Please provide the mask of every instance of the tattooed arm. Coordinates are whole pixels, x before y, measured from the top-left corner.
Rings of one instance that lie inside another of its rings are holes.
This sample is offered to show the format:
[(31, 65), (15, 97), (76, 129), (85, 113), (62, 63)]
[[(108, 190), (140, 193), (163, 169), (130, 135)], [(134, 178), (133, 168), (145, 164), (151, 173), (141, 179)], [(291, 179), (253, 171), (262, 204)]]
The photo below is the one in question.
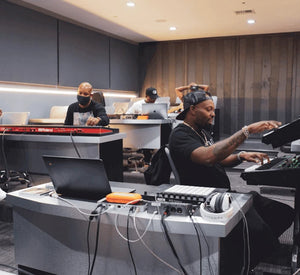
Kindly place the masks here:
[[(261, 121), (249, 125), (240, 130), (228, 138), (218, 142), (208, 147), (199, 147), (192, 152), (191, 156), (192, 162), (200, 163), (209, 166), (213, 165), (218, 162), (225, 166), (232, 166), (237, 164), (240, 162), (237, 157), (237, 155), (231, 155), (246, 139), (248, 134), (260, 133), (266, 130), (270, 130), (277, 127), (282, 124), (277, 121)], [(245, 151), (244, 156), (242, 154), (240, 157), (246, 160), (253, 161), (253, 153), (246, 153)], [(257, 155), (257, 158), (261, 161), (265, 156), (261, 155)]]

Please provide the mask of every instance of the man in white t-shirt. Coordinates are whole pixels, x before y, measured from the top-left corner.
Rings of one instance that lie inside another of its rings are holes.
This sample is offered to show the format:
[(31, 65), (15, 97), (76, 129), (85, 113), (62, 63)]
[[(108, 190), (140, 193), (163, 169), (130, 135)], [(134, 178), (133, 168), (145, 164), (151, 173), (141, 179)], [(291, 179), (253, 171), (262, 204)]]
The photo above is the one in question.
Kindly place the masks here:
[(126, 114), (141, 114), (142, 112), (142, 104), (147, 103), (155, 103), (155, 102), (158, 97), (157, 91), (155, 88), (151, 87), (146, 89), (146, 95), (145, 99), (140, 100), (136, 102), (127, 110)]

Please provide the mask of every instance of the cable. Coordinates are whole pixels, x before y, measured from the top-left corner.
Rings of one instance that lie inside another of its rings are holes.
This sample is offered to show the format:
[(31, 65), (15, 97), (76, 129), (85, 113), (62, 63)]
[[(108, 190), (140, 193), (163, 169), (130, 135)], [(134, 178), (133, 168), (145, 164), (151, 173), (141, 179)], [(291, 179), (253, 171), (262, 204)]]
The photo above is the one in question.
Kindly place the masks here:
[[(202, 254), (201, 243), (199, 233), (196, 226), (192, 216), (192, 214), (193, 213), (189, 212), (189, 216), (191, 220), (195, 230), (197, 237), (197, 239), (199, 247), (199, 254), (200, 258), (199, 256), (200, 261), (199, 266), (200, 264), (200, 275), (201, 275), (202, 271)], [(208, 256), (209, 258), (209, 255)]]
[(14, 271), (18, 271), (18, 268), (5, 264), (1, 263), (0, 262), (0, 266), (2, 266), (13, 270)]
[(88, 222), (87, 237), (87, 245), (88, 261), (88, 275), (90, 274), (90, 251), (89, 238), (91, 221), (92, 221), (90, 218)]
[[(207, 249), (208, 257), (207, 257), (209, 269), (210, 270), (210, 274), (214, 274), (213, 267), (212, 269), (212, 264), (210, 258), (210, 248), (206, 237), (200, 225), (198, 225), (200, 230), (202, 234), (202, 236), (205, 242)], [(214, 261), (214, 265), (216, 265), (215, 263)]]
[(74, 147), (78, 157), (81, 158), (81, 157), (78, 150), (73, 138), (72, 133), (72, 131), (70, 131), (70, 135), (72, 143)]
[[(150, 219), (148, 224), (143, 234), (141, 236), (140, 233), (138, 231), (136, 224), (135, 215), (134, 216), (134, 227), (137, 234), (139, 238), (139, 239), (145, 247), (154, 257), (167, 266), (175, 271), (180, 274), (182, 274), (181, 271), (171, 265), (165, 261), (152, 251), (148, 246), (143, 240), (143, 237), (147, 231), (147, 229), (150, 223), (153, 220), (154, 216), (158, 214), (158, 213), (159, 212), (155, 211)], [(136, 215), (137, 211), (135, 211), (135, 213)]]
[(97, 220), (97, 224), (96, 239), (94, 255), (92, 264), (91, 266), (89, 275), (92, 275), (93, 270), (97, 254), (99, 239), (100, 226), (100, 222), (103, 206), (104, 205), (100, 205), (101, 209), (100, 207), (100, 212)]
[[(235, 202), (237, 206), (238, 210), (242, 215), (243, 225), (243, 233), (244, 251), (244, 263), (242, 269), (241, 274), (248, 274), (249, 273), (250, 265), (250, 247), (249, 232), (248, 225), (246, 217), (239, 204), (237, 201), (238, 200), (233, 199), (232, 202)], [(248, 256), (246, 261), (246, 255)], [(245, 272), (246, 270), (246, 273)]]
[(132, 264), (134, 268), (134, 274), (137, 275), (136, 265), (135, 264), (131, 249), (129, 239), (129, 223), (130, 213), (133, 209), (133, 207), (131, 207), (128, 212), (127, 219), (127, 243), (130, 256)]
[(1, 145), (2, 149), (2, 153), (4, 164), (6, 177), (7, 179), (8, 180), (10, 176), (9, 177), (9, 172), (8, 168), (7, 161), (4, 149), (5, 133), (7, 129), (4, 129), (2, 136), (2, 145), (1, 143), (2, 147)]
[(167, 216), (169, 211), (168, 208), (164, 212), (161, 218), (161, 223), (164, 229), (165, 234), (169, 245), (176, 259), (184, 274), (187, 275), (187, 273), (179, 258), (174, 246), (170, 237), (168, 233), (168, 231), (164, 220)]

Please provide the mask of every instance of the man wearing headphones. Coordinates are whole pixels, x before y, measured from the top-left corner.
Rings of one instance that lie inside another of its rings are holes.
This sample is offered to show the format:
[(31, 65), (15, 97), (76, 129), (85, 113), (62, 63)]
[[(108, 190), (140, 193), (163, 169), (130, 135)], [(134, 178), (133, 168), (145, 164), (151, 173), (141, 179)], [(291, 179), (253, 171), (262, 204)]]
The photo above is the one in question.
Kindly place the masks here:
[[(184, 109), (176, 118), (184, 122), (178, 125), (171, 133), (169, 140), (169, 147), (171, 155), (179, 175), (181, 184), (188, 185), (194, 185), (230, 189), (230, 182), (224, 168), (226, 166), (234, 166), (244, 161), (254, 162), (263, 164), (264, 159), (269, 160), (268, 156), (263, 153), (242, 151), (238, 154), (233, 154), (237, 147), (243, 143), (251, 134), (260, 133), (266, 130), (270, 130), (277, 127), (282, 123), (275, 121), (261, 121), (245, 126), (240, 130), (228, 138), (215, 143), (210, 133), (214, 116), (215, 107), (211, 95), (206, 91), (199, 88), (183, 97)], [(263, 197), (255, 192), (251, 192), (253, 196), (253, 206), (246, 214), (249, 229), (250, 245), (250, 268), (255, 267), (262, 257), (272, 252), (278, 244), (278, 238), (292, 223), (294, 217), (294, 213), (293, 209), (285, 204)], [(224, 240), (224, 249), (229, 248), (231, 253), (225, 253), (226, 262), (225, 264), (230, 275), (240, 273), (244, 252), (242, 226), (238, 225)]]

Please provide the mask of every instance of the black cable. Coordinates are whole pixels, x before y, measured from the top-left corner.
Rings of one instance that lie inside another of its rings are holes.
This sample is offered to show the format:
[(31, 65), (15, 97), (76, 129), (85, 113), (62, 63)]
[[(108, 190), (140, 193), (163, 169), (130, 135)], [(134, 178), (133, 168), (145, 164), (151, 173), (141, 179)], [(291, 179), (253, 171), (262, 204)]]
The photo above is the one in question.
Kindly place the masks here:
[(90, 217), (89, 219), (87, 233), (87, 245), (88, 261), (88, 275), (90, 274), (90, 248), (89, 241), (90, 227), (92, 219)]
[(96, 238), (95, 249), (93, 259), (92, 265), (91, 266), (89, 275), (92, 275), (93, 270), (97, 254), (99, 239), (100, 226), (100, 222), (103, 206), (104, 205), (100, 205), (101, 208), (99, 214), (97, 221), (97, 225)]
[(90, 226), (95, 214), (98, 214), (97, 210), (101, 205), (100, 203), (91, 213), (89, 217), (88, 227), (87, 232), (87, 245), (88, 261), (88, 275), (90, 274), (90, 249), (89, 238), (90, 230)]
[(9, 172), (8, 168), (7, 161), (5, 153), (4, 148), (5, 135), (6, 129), (4, 129), (2, 136), (2, 154), (4, 163), (6, 178), (9, 179)]
[(77, 154), (80, 159), (81, 157), (78, 150), (73, 138), (72, 133), (72, 131), (70, 131), (70, 135), (73, 146), (74, 147)]
[(203, 238), (205, 242), (207, 249), (208, 258), (207, 256), (209, 268), (210, 272), (210, 274), (214, 274), (212, 267), (212, 265), (210, 259), (210, 250), (208, 242), (205, 235), (204, 236), (204, 232), (202, 230), (201, 226), (198, 224), (200, 230)]
[(176, 258), (179, 265), (185, 275), (187, 275), (187, 273), (179, 258), (174, 246), (170, 237), (168, 233), (168, 231), (164, 221), (165, 217), (167, 217), (168, 210), (166, 210), (163, 214), (161, 218), (161, 222), (164, 229), (165, 234), (169, 245), (175, 257)]
[(131, 207), (128, 212), (127, 221), (127, 243), (129, 252), (131, 259), (134, 269), (134, 274), (138, 275), (137, 274), (136, 266), (135, 264), (132, 253), (130, 245), (129, 236), (129, 223), (130, 213), (133, 209), (133, 207)]
[[(195, 230), (197, 237), (197, 239), (199, 248), (200, 264), (199, 262), (200, 268), (200, 275), (202, 274), (202, 251), (200, 238), (198, 230), (196, 226), (192, 217), (192, 213), (189, 213), (189, 216), (191, 220)], [(209, 255), (208, 256), (209, 258)]]

